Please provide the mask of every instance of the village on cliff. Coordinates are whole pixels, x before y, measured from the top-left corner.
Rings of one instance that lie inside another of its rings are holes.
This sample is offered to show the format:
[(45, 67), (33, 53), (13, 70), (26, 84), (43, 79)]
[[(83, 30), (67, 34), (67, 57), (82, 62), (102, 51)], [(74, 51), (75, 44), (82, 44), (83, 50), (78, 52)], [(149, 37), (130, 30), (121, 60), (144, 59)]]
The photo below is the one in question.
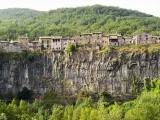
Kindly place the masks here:
[(5, 52), (13, 52), (32, 51), (42, 51), (49, 50), (54, 52), (59, 51), (64, 51), (66, 47), (70, 44), (74, 45), (76, 47), (81, 47), (85, 49), (85, 48), (101, 49), (105, 48), (106, 45), (117, 46), (133, 45), (146, 44), (156, 44), (160, 43), (160, 36), (152, 36), (152, 35), (148, 33), (144, 33), (138, 34), (132, 37), (126, 37), (120, 34), (114, 34), (104, 35), (103, 33), (99, 32), (96, 32), (92, 33), (86, 33), (72, 37), (56, 36), (47, 36), (39, 37), (39, 40), (35, 41), (30, 41), (27, 35), (22, 37), (17, 37), (19, 38), (15, 41), (5, 41), (1, 40), (0, 43), (0, 51)]

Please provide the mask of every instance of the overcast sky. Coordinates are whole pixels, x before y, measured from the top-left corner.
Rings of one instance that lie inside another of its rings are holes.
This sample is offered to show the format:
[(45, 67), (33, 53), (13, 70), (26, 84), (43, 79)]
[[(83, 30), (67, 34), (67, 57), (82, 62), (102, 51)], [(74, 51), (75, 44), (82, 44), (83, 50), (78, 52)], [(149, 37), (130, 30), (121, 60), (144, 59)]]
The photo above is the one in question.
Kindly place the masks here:
[(58, 8), (67, 7), (71, 7), (84, 6), (98, 4), (109, 6), (118, 6), (124, 8), (136, 10), (150, 14), (160, 17), (160, 0), (1, 0), (0, 7), (0, 9), (9, 8), (15, 8), (15, 7), (36, 9), (37, 10), (46, 11)]

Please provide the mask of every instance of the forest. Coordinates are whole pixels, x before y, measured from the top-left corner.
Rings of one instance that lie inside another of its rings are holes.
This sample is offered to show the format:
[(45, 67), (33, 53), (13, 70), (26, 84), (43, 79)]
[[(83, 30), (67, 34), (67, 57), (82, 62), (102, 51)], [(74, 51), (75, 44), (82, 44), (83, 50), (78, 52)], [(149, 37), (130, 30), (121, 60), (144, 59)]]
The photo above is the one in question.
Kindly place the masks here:
[[(54, 90), (49, 89), (44, 95), (41, 101), (40, 100), (36, 100), (32, 103), (29, 98), (31, 94), (31, 91), (26, 88), (25, 88), (21, 91), (18, 94), (18, 99), (14, 99), (10, 102), (8, 102), (0, 101), (0, 120), (159, 120), (160, 116), (160, 79), (157, 79), (150, 81), (146, 78), (144, 80), (143, 91), (134, 93), (134, 99), (133, 99), (129, 101), (111, 101), (109, 93), (105, 92), (101, 92), (98, 98), (99, 98), (95, 103), (95, 100), (93, 99), (91, 91), (81, 91), (78, 95), (77, 99), (74, 100), (70, 103), (66, 101), (60, 103), (60, 99), (57, 94), (52, 91)], [(71, 102), (71, 98), (69, 98), (70, 100)]]
[(113, 33), (120, 33), (127, 36), (132, 36), (139, 33), (143, 32), (147, 32), (156, 35), (160, 35), (160, 17), (155, 17), (151, 15), (139, 12), (140, 11), (129, 10), (117, 7), (97, 5), (82, 7), (70, 8), (62, 8), (54, 10), (51, 10), (47, 12), (42, 11), (38, 11), (27, 9), (17, 8), (0, 10), (0, 40), (16, 40), (18, 36), (22, 36), (27, 33), (30, 39), (35, 41), (40, 36), (60, 35), (67, 36), (72, 36), (77, 35), (84, 32), (102, 32), (106, 34)]

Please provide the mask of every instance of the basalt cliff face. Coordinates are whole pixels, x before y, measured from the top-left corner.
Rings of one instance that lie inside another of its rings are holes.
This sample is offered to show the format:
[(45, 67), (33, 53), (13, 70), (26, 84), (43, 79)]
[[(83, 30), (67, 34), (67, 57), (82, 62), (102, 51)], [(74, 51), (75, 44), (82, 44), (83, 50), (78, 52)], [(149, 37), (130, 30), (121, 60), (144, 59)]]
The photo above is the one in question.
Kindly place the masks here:
[(110, 53), (101, 55), (90, 51), (84, 51), (82, 52), (78, 52), (70, 56), (63, 53), (41, 54), (33, 54), (30, 58), (25, 61), (21, 59), (6, 58), (0, 57), (0, 94), (6, 93), (11, 91), (14, 93), (16, 93), (25, 86), (32, 90), (36, 93), (43, 93), (49, 88), (53, 88), (57, 92), (65, 94), (72, 94), (77, 92), (85, 88), (89, 88), (91, 90), (95, 92), (103, 91), (107, 91), (111, 93), (122, 94), (132, 94), (134, 90), (141, 90), (143, 86), (143, 81), (144, 77), (151, 79), (157, 78), (160, 71), (160, 52), (152, 53), (146, 53), (148, 52), (140, 53), (122, 53), (116, 54)]

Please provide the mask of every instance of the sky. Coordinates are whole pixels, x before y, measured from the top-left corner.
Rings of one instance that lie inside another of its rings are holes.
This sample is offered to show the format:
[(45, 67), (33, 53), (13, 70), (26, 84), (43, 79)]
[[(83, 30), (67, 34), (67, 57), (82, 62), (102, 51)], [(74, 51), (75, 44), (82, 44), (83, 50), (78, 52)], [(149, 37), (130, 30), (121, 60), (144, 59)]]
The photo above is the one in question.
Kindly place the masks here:
[(66, 7), (70, 7), (85, 6), (99, 4), (107, 6), (117, 6), (123, 8), (131, 9), (140, 11), (145, 13), (152, 14), (152, 15), (160, 17), (160, 0), (2, 0), (0, 4), (0, 9), (11, 8), (28, 8), (43, 11), (53, 10), (54, 9)]

